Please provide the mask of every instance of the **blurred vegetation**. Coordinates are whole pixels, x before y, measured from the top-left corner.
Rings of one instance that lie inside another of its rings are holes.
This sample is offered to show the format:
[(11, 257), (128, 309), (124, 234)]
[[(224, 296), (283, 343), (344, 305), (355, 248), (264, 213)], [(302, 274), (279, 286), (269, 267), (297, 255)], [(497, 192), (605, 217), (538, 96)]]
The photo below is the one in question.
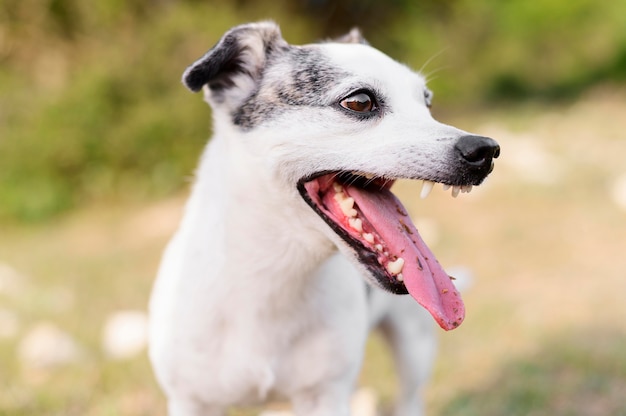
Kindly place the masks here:
[(227, 28), (246, 21), (272, 18), (281, 24), (285, 36), (291, 43), (305, 43), (343, 33), (353, 26), (360, 26), (371, 43), (394, 57), (424, 71), (437, 93), (437, 105), (457, 107), (498, 103), (506, 100), (570, 98), (596, 83), (626, 82), (626, 2), (599, 2), (592, 0), (547, 0), (542, 2), (481, 0), (394, 0), (387, 2), (368, 0), (237, 1), (163, 0), (103, 0), (90, 3), (78, 0), (1, 0), (0, 5), (0, 220), (42, 220), (82, 203), (109, 203), (117, 198), (145, 198), (162, 196), (180, 189), (188, 179), (209, 133), (210, 119), (205, 104), (182, 88), (178, 80), (185, 67), (218, 40)]

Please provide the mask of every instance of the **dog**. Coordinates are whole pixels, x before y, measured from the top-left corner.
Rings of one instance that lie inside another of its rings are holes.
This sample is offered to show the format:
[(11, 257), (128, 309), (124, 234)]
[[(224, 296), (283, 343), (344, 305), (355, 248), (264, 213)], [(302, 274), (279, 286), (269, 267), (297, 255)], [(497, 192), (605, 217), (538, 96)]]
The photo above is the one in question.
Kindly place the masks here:
[(402, 204), (389, 190), (396, 178), (424, 180), (423, 197), (436, 182), (452, 187), (453, 196), (481, 183), (492, 170), (500, 149), (494, 140), (471, 134), (433, 120), (430, 111), (432, 95), (423, 77), (369, 45), (356, 28), (338, 40), (300, 46), (287, 44), (275, 22), (258, 22), (231, 28), (212, 49), (185, 70), (182, 83), (194, 92), (202, 91), (212, 109), (214, 134), (202, 155), (179, 229), (166, 248), (150, 301), (149, 355), (158, 381), (166, 395), (170, 416), (222, 415), (233, 406), (253, 405), (275, 397), (289, 399), (297, 416), (347, 416), (369, 331), (379, 326), (388, 339), (397, 363), (401, 385), (395, 416), (417, 416), (423, 411), (419, 391), (427, 378), (435, 352), (434, 320), (445, 330), (456, 328), (464, 318), (464, 305), (455, 286), (421, 238)]

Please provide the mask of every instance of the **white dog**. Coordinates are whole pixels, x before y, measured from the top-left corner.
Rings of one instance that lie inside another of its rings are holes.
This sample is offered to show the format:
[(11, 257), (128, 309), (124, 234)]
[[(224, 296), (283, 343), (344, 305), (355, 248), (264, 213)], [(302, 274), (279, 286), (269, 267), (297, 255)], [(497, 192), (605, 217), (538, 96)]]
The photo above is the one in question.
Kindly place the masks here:
[[(435, 181), (452, 187), (453, 196), (481, 183), (491, 170), (500, 150), (495, 142), (434, 121), (429, 111), (431, 96), (423, 77), (366, 44), (356, 29), (335, 42), (297, 46), (285, 43), (276, 24), (265, 22), (233, 27), (217, 44), (184, 72), (183, 83), (194, 92), (203, 89), (206, 101), (212, 106), (215, 134), (202, 157), (197, 176), (180, 228), (166, 250), (151, 299), (150, 356), (158, 379), (167, 396), (169, 415), (223, 415), (229, 407), (257, 403), (272, 397), (289, 398), (296, 414), (304, 416), (348, 416), (349, 402), (361, 364), (368, 330), (382, 326), (397, 360), (402, 389), (395, 415), (416, 416), (422, 412), (418, 389), (428, 374), (436, 346), (429, 313), (445, 330), (457, 327), (464, 319), (464, 307), (457, 290), (418, 234), (405, 209), (389, 190), (396, 177), (425, 180), (423, 195), (427, 195)], [(377, 289), (363, 284), (363, 277)], [(387, 294), (409, 294), (411, 298)]]

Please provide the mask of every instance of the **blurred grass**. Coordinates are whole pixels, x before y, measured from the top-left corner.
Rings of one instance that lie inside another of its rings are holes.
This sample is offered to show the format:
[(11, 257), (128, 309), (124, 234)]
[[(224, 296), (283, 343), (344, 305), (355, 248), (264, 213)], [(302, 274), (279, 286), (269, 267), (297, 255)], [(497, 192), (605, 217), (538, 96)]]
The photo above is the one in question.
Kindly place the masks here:
[[(441, 353), (426, 398), (432, 415), (626, 415), (626, 331), (623, 326), (625, 281), (623, 256), (625, 216), (609, 197), (612, 184), (624, 171), (624, 129), (626, 62), (626, 3), (553, 0), (542, 2), (480, 0), (410, 1), (281, 2), (148, 0), (85, 2), (66, 0), (3, 0), (0, 6), (0, 261), (16, 269), (23, 278), (13, 293), (0, 280), (0, 308), (18, 316), (18, 334), (0, 339), (0, 415), (164, 415), (164, 403), (145, 357), (119, 362), (109, 360), (101, 350), (101, 329), (106, 316), (119, 309), (144, 309), (163, 245), (175, 226), (188, 182), (210, 130), (209, 111), (199, 97), (191, 95), (178, 83), (182, 70), (216, 41), (233, 24), (270, 17), (281, 23), (285, 37), (292, 43), (310, 42), (360, 25), (371, 44), (416, 68), (423, 67), (436, 94), (434, 111), (441, 120), (500, 140), (503, 150), (492, 178), (476, 192), (453, 201), (436, 191), (428, 201), (415, 201), (416, 186), (400, 182), (397, 187), (415, 217), (435, 222), (435, 250), (444, 264), (467, 264), (479, 277), (465, 297), (469, 316), (463, 326), (452, 333), (441, 334)], [(35, 324), (51, 320), (74, 337), (85, 353), (79, 363), (35, 372), (18, 361), (18, 344)], [(379, 338), (372, 338), (361, 383), (375, 387), (387, 409), (396, 391), (389, 359)]]
[(435, 106), (464, 108), (499, 103), (503, 100), (571, 98), (597, 83), (626, 81), (626, 2), (610, 2), (550, 0), (542, 2), (479, 0), (420, 1), (396, 0), (383, 3), (370, 0), (347, 0), (338, 4), (326, 0), (276, 1), (184, 1), (162, 0), (101, 1), (94, 4), (71, 0), (4, 0), (0, 5), (0, 202), (0, 221), (40, 221), (83, 204), (97, 201), (127, 199), (148, 200), (170, 195), (183, 188), (209, 132), (210, 118), (203, 101), (187, 92), (178, 81), (184, 68), (217, 41), (227, 28), (246, 21), (272, 18), (281, 24), (285, 37), (292, 43), (304, 43), (343, 33), (353, 26), (360, 26), (373, 45), (416, 68), (423, 68), (436, 94)]

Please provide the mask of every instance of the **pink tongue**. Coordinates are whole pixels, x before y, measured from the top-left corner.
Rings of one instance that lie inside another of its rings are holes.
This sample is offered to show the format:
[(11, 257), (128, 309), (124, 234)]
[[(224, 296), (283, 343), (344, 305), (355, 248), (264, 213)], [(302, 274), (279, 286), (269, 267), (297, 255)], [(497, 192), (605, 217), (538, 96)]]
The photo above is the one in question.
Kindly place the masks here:
[(462, 323), (465, 313), (464, 305), (459, 293), (452, 283), (450, 278), (421, 238), (415, 226), (410, 219), (400, 201), (387, 189), (375, 192), (370, 192), (361, 188), (346, 186), (346, 193), (354, 199), (359, 209), (375, 229), (386, 244), (390, 253), (403, 258), (405, 261), (402, 273), (405, 285), (413, 298), (430, 312), (439, 325), (446, 330), (454, 329)]

